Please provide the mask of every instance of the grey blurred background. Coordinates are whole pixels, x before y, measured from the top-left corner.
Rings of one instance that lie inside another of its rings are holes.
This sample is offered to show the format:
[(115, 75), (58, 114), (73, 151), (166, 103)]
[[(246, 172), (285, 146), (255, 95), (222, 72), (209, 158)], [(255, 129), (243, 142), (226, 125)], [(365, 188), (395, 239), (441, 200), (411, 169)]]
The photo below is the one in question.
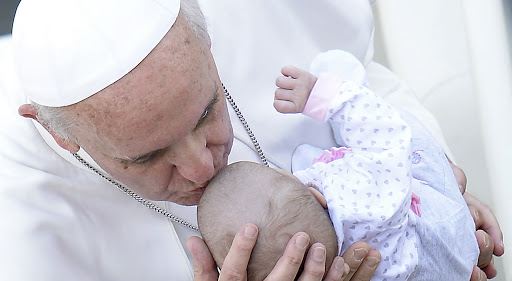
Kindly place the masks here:
[(17, 5), (21, 1), (17, 0), (0, 0), (0, 35), (6, 34), (11, 32), (12, 28), (12, 23)]

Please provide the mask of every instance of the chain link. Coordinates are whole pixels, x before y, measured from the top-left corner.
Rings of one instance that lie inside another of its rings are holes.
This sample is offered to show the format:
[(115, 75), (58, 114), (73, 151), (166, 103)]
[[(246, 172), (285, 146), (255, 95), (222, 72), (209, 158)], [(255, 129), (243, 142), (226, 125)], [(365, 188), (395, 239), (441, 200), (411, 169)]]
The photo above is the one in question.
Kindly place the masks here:
[(240, 110), (229, 93), (226, 87), (222, 84), (222, 85), (226, 98), (234, 110), (238, 118), (241, 122), (249, 136), (260, 158), (264, 165), (269, 166), (269, 165), (263, 152), (256, 138), (245, 119)]

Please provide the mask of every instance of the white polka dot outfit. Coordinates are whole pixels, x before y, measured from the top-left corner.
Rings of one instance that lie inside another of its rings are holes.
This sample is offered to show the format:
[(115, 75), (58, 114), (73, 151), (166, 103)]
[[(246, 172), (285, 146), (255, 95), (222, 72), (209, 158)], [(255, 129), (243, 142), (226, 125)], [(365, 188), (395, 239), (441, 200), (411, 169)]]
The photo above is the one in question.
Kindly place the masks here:
[[(343, 80), (338, 76), (324, 73), (319, 76), (303, 113), (314, 118), (331, 124), (337, 140), (349, 149), (343, 151), (344, 156), (325, 161), (325, 155), (332, 155), (334, 150), (324, 152), (320, 159), (309, 168), (293, 172), (302, 182), (316, 186), (326, 197), (329, 213), (339, 239), (340, 253), (344, 252), (353, 242), (364, 241), (381, 252), (382, 260), (372, 280), (433, 280), (438, 277), (442, 280), (468, 280), (476, 257), (474, 232), (469, 231), (463, 242), (453, 241), (455, 251), (432, 253), (437, 249), (446, 250), (451, 245), (437, 246), (446, 242), (443, 234), (444, 228), (456, 229), (457, 223), (435, 216), (444, 210), (432, 207), (429, 199), (432, 192), (439, 193), (428, 185), (431, 179), (418, 177), (422, 172), (415, 172), (425, 154), (415, 147), (415, 143), (409, 123), (404, 120), (402, 113), (393, 108), (370, 90), (355, 83)], [(460, 270), (452, 274), (442, 270), (443, 266), (449, 268)], [(411, 206), (412, 197), (418, 198), (418, 193), (420, 204)], [(462, 221), (469, 224), (466, 209)], [(459, 257), (468, 248), (469, 257)], [(438, 221), (446, 222), (437, 229)], [(449, 204), (442, 200), (443, 208)], [(464, 229), (471, 229), (469, 225)], [(425, 252), (422, 247), (428, 248)]]
[[(342, 252), (355, 241), (364, 241), (369, 243), (371, 247), (379, 249), (383, 259), (378, 274), (394, 280), (407, 280), (417, 263), (416, 236), (414, 230), (405, 235), (409, 227), (409, 216), (411, 201), (410, 176), (409, 172), (411, 164), (408, 158), (411, 153), (411, 133), (406, 123), (397, 112), (367, 89), (350, 82), (339, 83), (339, 94), (335, 96), (326, 114), (326, 118), (329, 122), (338, 124), (340, 134), (344, 142), (351, 150), (346, 151), (344, 157), (327, 163), (318, 162), (310, 169), (294, 173), (304, 182), (311, 183), (318, 187), (326, 198), (331, 219), (337, 222), (335, 228), (339, 238)], [(322, 84), (326, 76), (321, 76), (317, 84)]]

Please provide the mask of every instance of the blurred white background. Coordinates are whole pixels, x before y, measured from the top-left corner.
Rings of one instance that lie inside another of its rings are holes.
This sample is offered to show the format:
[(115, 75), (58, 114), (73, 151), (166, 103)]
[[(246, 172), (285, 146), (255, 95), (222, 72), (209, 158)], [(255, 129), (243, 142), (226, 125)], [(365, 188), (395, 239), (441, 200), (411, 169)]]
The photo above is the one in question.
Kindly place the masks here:
[[(464, 170), (468, 178), (468, 190), (489, 205), (497, 215), (504, 233), (508, 234), (512, 233), (511, 206), (508, 201), (512, 198), (512, 190), (509, 186), (508, 177), (512, 171), (512, 74), (511, 61), (512, 3), (507, 0), (439, 0), (421, 1), (399, 0), (378, 0), (374, 6), (376, 18), (377, 34), (376, 60), (389, 67), (408, 83), (416, 92), (420, 100), (437, 118), (455, 158), (456, 163)], [(506, 255), (495, 260), (499, 273), (495, 280), (512, 280), (512, 259)], [(505, 236), (505, 245), (512, 245), (512, 241)]]

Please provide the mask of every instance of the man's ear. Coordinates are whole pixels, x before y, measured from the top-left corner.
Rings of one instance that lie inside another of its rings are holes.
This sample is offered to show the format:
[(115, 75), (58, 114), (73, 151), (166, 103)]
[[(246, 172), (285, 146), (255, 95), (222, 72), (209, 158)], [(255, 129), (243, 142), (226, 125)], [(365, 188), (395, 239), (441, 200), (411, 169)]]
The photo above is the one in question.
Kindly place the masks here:
[(58, 145), (64, 149), (74, 153), (78, 152), (80, 146), (76, 143), (70, 140), (66, 140), (66, 139), (57, 134), (52, 130), (45, 124), (38, 119), (36, 110), (32, 105), (28, 104), (24, 104), (19, 107), (18, 111), (19, 115), (23, 116), (23, 117), (32, 119), (36, 121), (44, 127), (52, 136)]
[(308, 187), (310, 191), (313, 195), (318, 201), (322, 206), (325, 209), (327, 209), (327, 205), (325, 197), (316, 189), (312, 187)]

